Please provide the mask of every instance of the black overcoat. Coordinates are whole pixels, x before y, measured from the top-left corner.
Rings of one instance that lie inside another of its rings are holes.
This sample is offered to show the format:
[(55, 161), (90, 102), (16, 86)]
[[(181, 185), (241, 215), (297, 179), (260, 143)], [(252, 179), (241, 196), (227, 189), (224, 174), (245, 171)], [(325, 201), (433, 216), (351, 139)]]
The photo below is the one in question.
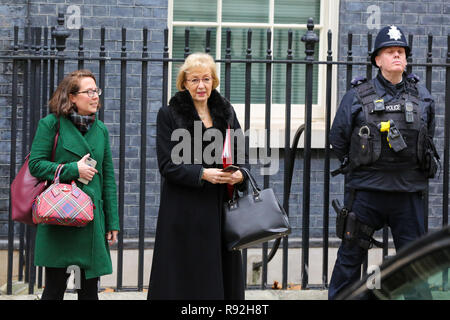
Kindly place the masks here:
[[(208, 100), (208, 104), (213, 122), (212, 128), (205, 128), (198, 115), (188, 90), (175, 93), (168, 105), (161, 108), (157, 116), (157, 155), (159, 168), (162, 178), (162, 187), (148, 297), (150, 299), (244, 299), (244, 282), (242, 268), (242, 260), (240, 251), (230, 252), (225, 249), (222, 238), (223, 204), (227, 199), (226, 184), (213, 184), (201, 179), (202, 168), (214, 167), (222, 169), (222, 164), (208, 164), (202, 159), (197, 158), (194, 151), (191, 152), (190, 163), (175, 164), (171, 156), (173, 148), (181, 141), (170, 141), (174, 129), (186, 129), (191, 135), (191, 146), (194, 147), (194, 140), (202, 138), (194, 135), (194, 122), (197, 122), (197, 132), (200, 125), (202, 134), (214, 128), (224, 134), (229, 123), (231, 129), (241, 129), (232, 105), (214, 89)], [(211, 142), (207, 141), (201, 143), (203, 151)], [(233, 160), (236, 165), (237, 155), (235, 151)], [(244, 189), (247, 183), (242, 183), (239, 188)]]

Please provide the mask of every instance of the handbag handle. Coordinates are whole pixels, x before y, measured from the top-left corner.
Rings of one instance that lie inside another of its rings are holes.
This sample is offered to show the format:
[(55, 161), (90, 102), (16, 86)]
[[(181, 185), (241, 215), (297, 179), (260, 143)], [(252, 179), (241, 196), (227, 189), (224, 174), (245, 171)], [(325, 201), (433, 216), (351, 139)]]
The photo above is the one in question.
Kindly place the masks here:
[(256, 181), (254, 177), (253, 177), (248, 169), (244, 167), (240, 167), (239, 169), (245, 172), (247, 176), (251, 186), (252, 187), (253, 195), (259, 195), (259, 194), (261, 190), (258, 186)]
[[(259, 196), (261, 190), (258, 186), (254, 177), (253, 177), (248, 169), (244, 167), (240, 167), (239, 169), (244, 172), (247, 176), (251, 186), (253, 195), (256, 200), (260, 197)], [(232, 200), (231, 198), (230, 203), (234, 203), (236, 202), (238, 197), (238, 193), (237, 188), (234, 188), (233, 193)]]
[(64, 164), (59, 164), (55, 172), (54, 181), (57, 185), (59, 182), (60, 173), (62, 169), (64, 166)]

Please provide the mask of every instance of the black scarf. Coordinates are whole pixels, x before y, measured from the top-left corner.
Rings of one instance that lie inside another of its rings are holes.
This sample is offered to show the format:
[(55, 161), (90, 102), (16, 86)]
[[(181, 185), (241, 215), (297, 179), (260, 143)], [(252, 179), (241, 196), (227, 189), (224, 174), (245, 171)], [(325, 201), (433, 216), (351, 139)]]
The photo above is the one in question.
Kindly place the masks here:
[[(193, 130), (194, 121), (200, 121), (191, 96), (188, 90), (178, 92), (170, 99), (169, 106), (176, 122), (179, 127), (185, 128), (190, 131)], [(208, 99), (208, 106), (213, 122), (214, 127), (225, 133), (228, 124), (232, 125), (234, 120), (234, 113), (231, 105), (229, 101), (221, 95), (215, 88)]]
[(92, 126), (95, 120), (95, 114), (89, 115), (84, 116), (79, 114), (74, 110), (73, 109), (69, 115), (68, 115), (73, 124), (75, 125), (83, 135), (88, 132), (88, 131)]

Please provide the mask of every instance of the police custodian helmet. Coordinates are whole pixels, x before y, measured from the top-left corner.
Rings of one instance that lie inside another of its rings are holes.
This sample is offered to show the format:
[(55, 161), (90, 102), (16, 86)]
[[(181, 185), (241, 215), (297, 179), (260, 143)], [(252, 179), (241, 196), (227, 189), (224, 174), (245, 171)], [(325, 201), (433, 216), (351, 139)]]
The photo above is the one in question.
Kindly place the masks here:
[(373, 52), (371, 56), (371, 61), (373, 65), (377, 67), (375, 60), (379, 50), (386, 47), (391, 47), (395, 46), (400, 47), (404, 47), (407, 58), (410, 54), (411, 50), (407, 43), (406, 38), (403, 31), (398, 27), (393, 25), (391, 26), (387, 26), (381, 29), (378, 34), (375, 40), (375, 44)]

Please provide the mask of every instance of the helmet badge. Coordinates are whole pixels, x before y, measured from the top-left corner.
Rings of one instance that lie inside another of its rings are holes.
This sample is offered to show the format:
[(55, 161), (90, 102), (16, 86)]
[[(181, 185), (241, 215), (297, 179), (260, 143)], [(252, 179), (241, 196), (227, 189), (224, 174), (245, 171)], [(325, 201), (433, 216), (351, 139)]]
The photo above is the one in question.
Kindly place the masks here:
[(390, 39), (394, 40), (398, 40), (401, 39), (401, 33), (399, 29), (395, 26), (391, 26), (387, 35), (389, 35)]

